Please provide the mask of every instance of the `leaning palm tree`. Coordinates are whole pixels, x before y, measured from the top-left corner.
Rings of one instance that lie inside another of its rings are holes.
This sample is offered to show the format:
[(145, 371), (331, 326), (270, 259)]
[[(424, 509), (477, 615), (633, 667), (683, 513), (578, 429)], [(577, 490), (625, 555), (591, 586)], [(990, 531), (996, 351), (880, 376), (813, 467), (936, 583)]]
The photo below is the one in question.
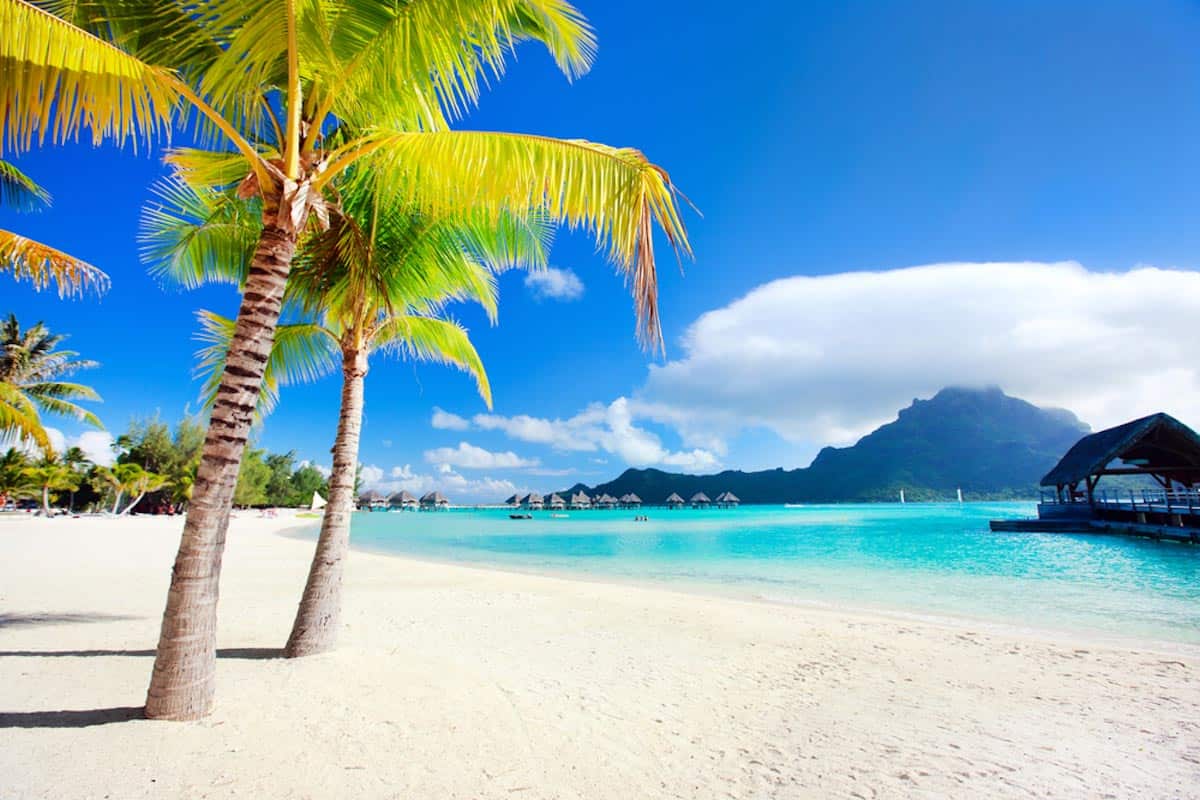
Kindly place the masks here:
[[(7, 230), (0, 229), (0, 272), (9, 272), (17, 280), (30, 281), (38, 291), (53, 281), (57, 285), (60, 296), (73, 295), (92, 288), (101, 293), (108, 287), (108, 278), (106, 274), (90, 264), (60, 251)], [(13, 164), (0, 159), (0, 207), (23, 211), (51, 204), (51, 198), (48, 192), (23, 173)]]
[(188, 719), (208, 714), (214, 691), (216, 601), (224, 539), (238, 469), (279, 317), (289, 271), (302, 231), (328, 216), (331, 181), (356, 164), (385, 174), (405, 199), (431, 214), (483, 208), (496, 217), (506, 211), (543, 210), (551, 219), (585, 227), (608, 249), (618, 267), (631, 277), (643, 340), (660, 344), (653, 235), (656, 223), (676, 248), (688, 250), (674, 190), (666, 173), (635, 150), (527, 135), (452, 131), (448, 124), (476, 101), (488, 75), (500, 75), (510, 50), (521, 40), (541, 41), (570, 78), (589, 67), (595, 40), (581, 14), (565, 0), (308, 0), (167, 0), (91, 0), (43, 3), (73, 23), (22, 0), (0, 0), (0, 129), (11, 146), (26, 147), (52, 130), (61, 139), (87, 126), (96, 138), (127, 138), (182, 117), (199, 120), (204, 138), (226, 151), (176, 151), (169, 160), (198, 185), (238, 184), (243, 195), (261, 200), (262, 222), (172, 577), (146, 708), (149, 717)]
[[(145, 470), (141, 465), (132, 463), (121, 463), (108, 467), (97, 467), (97, 476), (114, 492), (114, 502), (110, 513), (114, 516), (125, 516), (139, 504), (146, 494), (166, 487), (172, 483), (167, 476)], [(121, 502), (127, 493), (134, 499), (122, 510)]]
[(79, 370), (96, 366), (95, 362), (75, 359), (77, 352), (57, 349), (66, 337), (53, 334), (40, 322), (23, 331), (15, 315), (10, 314), (0, 326), (0, 434), (33, 442), (48, 456), (53, 456), (53, 448), (41, 420), (41, 412), (69, 417), (99, 428), (104, 427), (94, 413), (78, 405), (78, 401), (99, 401), (100, 397), (91, 387), (61, 379)]
[[(371, 354), (380, 350), (460, 367), (475, 377), (481, 395), (490, 407), (490, 391), (482, 363), (462, 328), (439, 315), (447, 302), (471, 300), (481, 304), (494, 322), (497, 306), (495, 274), (516, 266), (544, 268), (551, 230), (540, 218), (522, 219), (507, 215), (494, 225), (485, 215), (465, 214), (435, 219), (389, 203), (389, 195), (369, 180), (350, 180), (340, 190), (342, 199), (327, 231), (315, 231), (302, 241), (287, 293), (309, 322), (282, 324), (278, 329), (259, 401), (260, 417), (271, 412), (283, 384), (320, 377), (342, 362), (343, 384), (328, 502), (310, 573), (285, 654), (294, 657), (332, 648), (339, 626), (343, 561), (348, 547), (366, 374)], [(213, 281), (242, 282), (246, 274), (228, 268), (254, 237), (254, 216), (242, 214), (227, 198), (170, 183), (158, 191), (163, 203), (144, 217), (145, 252), (158, 276), (187, 287)], [(201, 371), (207, 376), (204, 394), (211, 402), (235, 327), (233, 321), (201, 311)], [(207, 258), (214, 249), (230, 254), (229, 260)]]
[(37, 487), (40, 492), (41, 500), (41, 513), (46, 516), (51, 516), (50, 496), (51, 492), (74, 491), (78, 489), (83, 477), (68, 465), (55, 458), (46, 458), (35, 466), (26, 468), (24, 472), (31, 484)]

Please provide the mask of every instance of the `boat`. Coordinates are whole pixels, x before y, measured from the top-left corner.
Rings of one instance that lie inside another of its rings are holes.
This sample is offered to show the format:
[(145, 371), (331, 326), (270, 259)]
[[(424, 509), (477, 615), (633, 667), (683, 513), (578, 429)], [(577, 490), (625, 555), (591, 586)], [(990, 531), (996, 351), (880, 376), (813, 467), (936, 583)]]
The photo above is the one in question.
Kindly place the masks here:
[(510, 519), (519, 520), (531, 519), (534, 517), (530, 514), (510, 514), (509, 517)]
[(786, 508), (801, 508), (806, 507), (806, 504), (792, 503), (785, 503), (784, 506)]
[(561, 514), (555, 513), (551, 514), (551, 518), (558, 519), (565, 519), (569, 518), (569, 514)]

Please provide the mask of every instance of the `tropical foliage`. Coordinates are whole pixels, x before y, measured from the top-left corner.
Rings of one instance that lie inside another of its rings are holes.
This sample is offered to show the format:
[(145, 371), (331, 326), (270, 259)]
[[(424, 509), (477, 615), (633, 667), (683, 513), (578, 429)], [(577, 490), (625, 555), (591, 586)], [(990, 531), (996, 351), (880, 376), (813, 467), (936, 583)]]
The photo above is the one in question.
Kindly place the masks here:
[(405, 204), (436, 217), (472, 209), (491, 215), (538, 213), (589, 230), (631, 281), (643, 342), (660, 344), (653, 235), (656, 224), (679, 251), (689, 247), (668, 175), (635, 150), (525, 135), (451, 131), (448, 125), (475, 102), (489, 75), (499, 76), (513, 47), (523, 39), (542, 42), (569, 78), (587, 70), (596, 42), (581, 14), (564, 0), (414, 0), (386, 4), (364, 0), (150, 2), (146, 0), (45, 2), (63, 20), (20, 0), (0, 0), (0, 65), (0, 127), (9, 146), (24, 147), (50, 133), (59, 140), (88, 127), (96, 139), (147, 135), (174, 118), (195, 118), (212, 151), (175, 151), (169, 160), (193, 187), (238, 187), (239, 196), (261, 200), (262, 223), (193, 491), (194, 497), (176, 562), (146, 707), (147, 716), (187, 720), (207, 714), (212, 703), (215, 666), (215, 606), (227, 510), (256, 405), (297, 243), (308, 226), (326, 227), (338, 201), (332, 182), (352, 168), (381, 177)]
[(102, 424), (94, 413), (79, 405), (79, 401), (100, 401), (98, 394), (87, 385), (61, 380), (80, 370), (96, 366), (95, 362), (76, 359), (76, 351), (57, 349), (66, 337), (53, 334), (40, 322), (23, 331), (15, 315), (10, 314), (0, 325), (0, 424), (0, 436), (32, 442), (48, 455), (53, 455), (53, 448), (43, 425), (41, 415), (46, 413), (64, 416), (101, 428)]
[[(36, 290), (40, 290), (52, 282), (57, 284), (60, 296), (79, 294), (90, 288), (102, 293), (108, 286), (108, 276), (94, 266), (53, 248), (10, 231), (0, 229), (0, 272), (9, 272), (17, 280), (31, 282)], [(50, 205), (51, 198), (48, 192), (23, 173), (12, 163), (0, 160), (0, 208), (26, 211)]]

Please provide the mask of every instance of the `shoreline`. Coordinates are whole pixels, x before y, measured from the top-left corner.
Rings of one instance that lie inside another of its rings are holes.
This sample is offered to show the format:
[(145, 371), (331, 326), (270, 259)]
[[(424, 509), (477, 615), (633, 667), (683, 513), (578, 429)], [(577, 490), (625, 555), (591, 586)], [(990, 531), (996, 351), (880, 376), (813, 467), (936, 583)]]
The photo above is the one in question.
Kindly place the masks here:
[[(1051, 643), (1143, 650), (1169, 655), (1184, 655), (1200, 658), (1200, 642), (1188, 642), (1094, 630), (1041, 626), (1024, 626), (1008, 621), (963, 615), (927, 613), (896, 607), (846, 604), (836, 600), (825, 602), (812, 598), (791, 599), (768, 597), (753, 591), (740, 591), (720, 583), (681, 579), (677, 582), (549, 568), (523, 567), (494, 563), (457, 561), (396, 552), (383, 547), (358, 544), (352, 534), (349, 547), (355, 551), (397, 560), (440, 567), (498, 573), (677, 594), (683, 596), (742, 602), (771, 607), (797, 609), (836, 616), (931, 625), (951, 630), (979, 629), (997, 636), (1013, 636)], [(275, 533), (286, 538), (307, 541), (304, 534), (314, 526), (297, 525)]]
[(296, 661), (279, 658), (312, 554), (312, 541), (280, 535), (299, 520), (248, 516), (231, 519), (220, 606), (217, 704), (211, 717), (190, 724), (139, 719), (181, 519), (49, 520), (0, 527), (0, 773), (12, 797), (355, 797), (718, 798), (738, 796), (1020, 797), (1041, 796), (1200, 797), (1200, 655), (1086, 645), (846, 613), (414, 560), (353, 550), (348, 559), (342, 641), (336, 651)]

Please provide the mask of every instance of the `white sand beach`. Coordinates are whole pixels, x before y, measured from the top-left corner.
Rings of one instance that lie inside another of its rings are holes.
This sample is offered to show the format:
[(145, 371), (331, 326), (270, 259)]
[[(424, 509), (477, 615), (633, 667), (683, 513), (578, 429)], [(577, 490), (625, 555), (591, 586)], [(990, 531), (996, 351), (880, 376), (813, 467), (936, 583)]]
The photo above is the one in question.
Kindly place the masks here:
[(837, 612), (694, 596), (663, 591), (440, 565), (356, 552), (348, 565), (346, 629), (338, 652), (294, 662), (275, 657), (288, 632), (312, 544), (276, 534), (297, 521), (245, 515), (231, 523), (221, 598), (217, 707), (211, 717), (196, 723), (150, 722), (139, 718), (181, 519), (0, 519), (0, 798), (402, 798), (1053, 797), (1200, 798), (1200, 652), (1183, 647), (1130, 649)]

